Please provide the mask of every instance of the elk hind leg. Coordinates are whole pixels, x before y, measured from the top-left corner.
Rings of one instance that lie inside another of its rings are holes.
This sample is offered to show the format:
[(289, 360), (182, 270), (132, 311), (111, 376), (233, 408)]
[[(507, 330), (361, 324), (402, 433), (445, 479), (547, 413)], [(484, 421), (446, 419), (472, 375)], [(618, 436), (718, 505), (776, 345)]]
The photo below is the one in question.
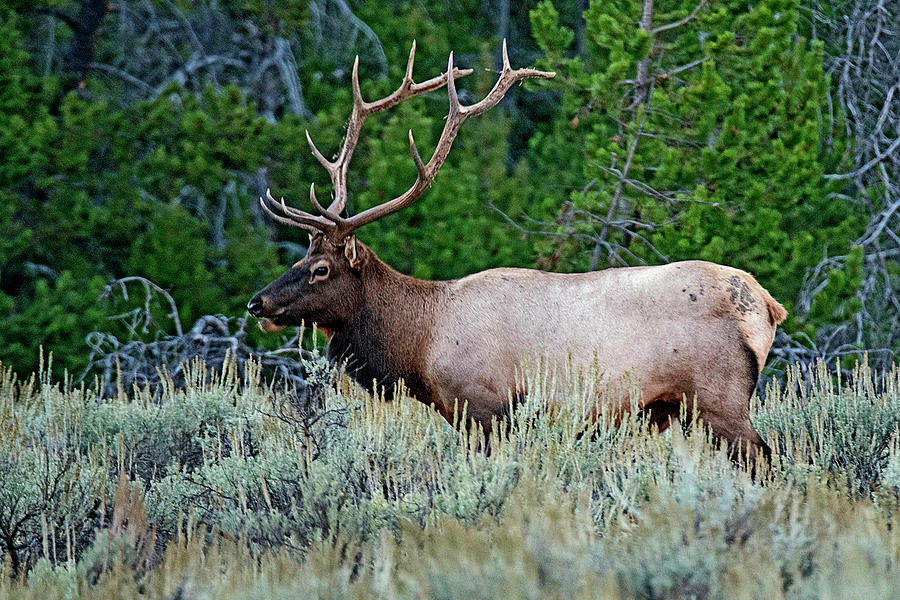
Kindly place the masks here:
[(768, 460), (771, 455), (771, 450), (753, 426), (750, 420), (749, 400), (756, 385), (756, 368), (754, 362), (753, 377), (733, 377), (729, 380), (719, 381), (718, 385), (704, 386), (697, 391), (697, 405), (699, 416), (715, 437), (727, 442), (732, 460), (739, 463), (750, 463), (751, 467), (755, 466), (756, 457), (760, 453)]

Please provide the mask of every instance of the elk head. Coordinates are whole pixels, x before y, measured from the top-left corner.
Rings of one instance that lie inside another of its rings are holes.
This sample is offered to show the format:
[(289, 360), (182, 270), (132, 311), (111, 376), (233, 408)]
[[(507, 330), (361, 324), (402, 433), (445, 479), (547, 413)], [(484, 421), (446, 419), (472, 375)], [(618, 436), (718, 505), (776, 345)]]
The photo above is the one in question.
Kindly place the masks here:
[[(469, 117), (481, 114), (497, 104), (513, 84), (527, 78), (551, 78), (554, 73), (528, 69), (511, 69), (505, 39), (502, 47), (503, 67), (499, 78), (487, 96), (478, 103), (466, 106), (460, 104), (454, 79), (472, 73), (471, 69), (456, 69), (450, 52), (447, 72), (422, 83), (415, 83), (412, 76), (416, 46), (413, 42), (404, 77), (398, 89), (386, 97), (373, 102), (366, 102), (361, 95), (358, 77), (359, 59), (357, 55), (352, 71), (353, 107), (344, 141), (335, 159), (330, 161), (324, 157), (306, 132), (312, 153), (329, 174), (333, 188), (334, 199), (327, 209), (317, 199), (314, 183), (310, 188), (310, 200), (318, 214), (312, 214), (286, 205), (283, 198), (277, 202), (269, 192), (259, 200), (265, 212), (280, 223), (305, 229), (311, 234), (307, 255), (250, 300), (247, 311), (262, 319), (260, 327), (267, 331), (276, 331), (288, 325), (298, 325), (303, 320), (315, 322), (326, 328), (337, 326), (357, 311), (362, 300), (361, 285), (364, 263), (375, 256), (372, 251), (357, 242), (353, 234), (358, 228), (402, 209), (416, 200), (432, 182), (448, 154), (461, 125)], [(347, 171), (365, 119), (373, 113), (385, 110), (408, 98), (446, 86), (448, 90), (449, 111), (435, 151), (427, 163), (422, 161), (410, 129), (409, 140), (412, 157), (417, 169), (417, 178), (411, 187), (400, 196), (352, 216), (341, 216), (347, 204)]]
[(371, 252), (358, 246), (355, 238), (351, 236), (338, 245), (321, 233), (311, 233), (307, 254), (304, 258), (296, 263), (285, 273), (253, 297), (248, 304), (248, 311), (253, 315), (261, 318), (260, 328), (268, 332), (278, 331), (289, 325), (299, 325), (301, 321), (316, 322), (322, 329), (328, 329), (347, 321), (348, 317), (356, 312), (361, 302), (361, 268), (363, 252)]

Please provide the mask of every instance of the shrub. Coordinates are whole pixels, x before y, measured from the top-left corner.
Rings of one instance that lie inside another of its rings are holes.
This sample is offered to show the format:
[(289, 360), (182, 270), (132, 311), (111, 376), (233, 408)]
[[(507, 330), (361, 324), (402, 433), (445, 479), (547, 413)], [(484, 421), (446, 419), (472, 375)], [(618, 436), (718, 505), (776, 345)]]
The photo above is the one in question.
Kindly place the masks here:
[(456, 432), (434, 411), (401, 394), (391, 402), (372, 396), (318, 362), (305, 366), (318, 391), (304, 396), (260, 384), (259, 379), (205, 378), (190, 368), (183, 390), (166, 383), (160, 395), (143, 388), (105, 400), (90, 390), (51, 384), (48, 374), (21, 383), (7, 370), (0, 381), (0, 544), (8, 557), (0, 574), (0, 595), (94, 597), (144, 594), (150, 597), (439, 597), (596, 597), (716, 598), (743, 597), (804, 598), (865, 593), (887, 599), (900, 578), (892, 558), (900, 549), (891, 528), (900, 514), (900, 440), (896, 433), (898, 370), (876, 378), (862, 365), (851, 382), (832, 382), (824, 373), (790, 379), (787, 389), (771, 387), (764, 403), (754, 402), (753, 419), (775, 451), (774, 465), (754, 479), (731, 463), (696, 421), (658, 436), (636, 412), (618, 424), (605, 416), (587, 424), (582, 408), (589, 378), (562, 392), (553, 391), (551, 375), (535, 365), (529, 378), (529, 394), (512, 410), (509, 425), (493, 429), (490, 456), (478, 451), (478, 436)]

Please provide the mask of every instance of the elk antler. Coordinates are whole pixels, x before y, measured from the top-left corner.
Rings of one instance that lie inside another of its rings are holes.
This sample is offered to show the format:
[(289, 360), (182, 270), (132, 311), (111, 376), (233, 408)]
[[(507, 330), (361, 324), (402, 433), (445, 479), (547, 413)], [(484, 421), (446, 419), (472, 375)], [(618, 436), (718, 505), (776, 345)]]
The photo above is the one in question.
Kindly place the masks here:
[[(267, 198), (272, 208), (261, 197), (260, 202), (267, 213), (281, 223), (323, 233), (333, 241), (340, 242), (350, 235), (355, 229), (400, 210), (415, 201), (432, 182), (449, 153), (460, 126), (468, 117), (478, 115), (495, 106), (515, 83), (526, 78), (552, 78), (556, 73), (527, 69), (512, 69), (508, 57), (505, 39), (502, 48), (503, 67), (500, 76), (491, 91), (480, 102), (466, 106), (460, 104), (454, 79), (470, 74), (472, 69), (455, 69), (451, 51), (446, 73), (422, 83), (414, 83), (412, 75), (416, 45), (413, 41), (404, 78), (399, 88), (387, 97), (371, 103), (362, 100), (358, 78), (358, 55), (355, 61), (352, 74), (354, 105), (344, 142), (335, 160), (329, 162), (318, 150), (307, 132), (307, 139), (313, 154), (329, 173), (334, 190), (334, 200), (327, 209), (321, 206), (316, 196), (314, 184), (310, 186), (310, 199), (319, 214), (315, 215), (287, 206), (282, 198), (278, 203), (267, 190)], [(409, 139), (412, 157), (418, 171), (416, 182), (400, 196), (350, 217), (340, 217), (347, 204), (347, 170), (364, 121), (369, 115), (389, 108), (410, 97), (445, 86), (449, 89), (449, 112), (435, 151), (428, 163), (423, 163), (410, 130)], [(281, 211), (281, 215), (275, 213), (271, 208)]]

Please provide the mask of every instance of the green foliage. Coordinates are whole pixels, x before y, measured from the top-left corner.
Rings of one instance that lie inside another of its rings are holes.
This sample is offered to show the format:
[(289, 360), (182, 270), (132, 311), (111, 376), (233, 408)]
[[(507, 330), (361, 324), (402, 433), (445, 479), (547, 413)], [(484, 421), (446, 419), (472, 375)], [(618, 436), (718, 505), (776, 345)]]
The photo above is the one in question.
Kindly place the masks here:
[(305, 400), (260, 386), (257, 371), (239, 385), (232, 368), (208, 381), (194, 364), (185, 390), (167, 386), (157, 399), (144, 390), (102, 401), (86, 389), (69, 390), (52, 383), (49, 374), (21, 383), (7, 370), (0, 379), (0, 498), (0, 550), (8, 555), (0, 571), (0, 595), (18, 597), (134, 595), (139, 590), (150, 597), (382, 596), (387, 597), (595, 597), (601, 589), (604, 597), (843, 597), (864, 585), (873, 598), (889, 598), (899, 578), (892, 556), (900, 549), (890, 529), (900, 510), (900, 371), (874, 376), (862, 365), (850, 381), (832, 382), (823, 366), (807, 380), (795, 371), (786, 389), (770, 388), (765, 403), (754, 402), (751, 418), (775, 451), (772, 467), (753, 480), (708, 440), (698, 422), (659, 435), (635, 413), (617, 424), (607, 415), (586, 424), (578, 399), (585, 392), (577, 386), (557, 396), (548, 373), (531, 370), (528, 395), (514, 411), (509, 428), (495, 429), (490, 457), (474, 450), (475, 439), (452, 429), (438, 414), (404, 395), (388, 403), (333, 375), (321, 358), (307, 366), (325, 390)]
[(179, 205), (164, 205), (159, 208), (159, 215), (153, 219), (154, 227), (138, 235), (131, 245), (129, 261), (125, 266), (126, 272), (145, 277), (155, 282), (161, 281), (175, 289), (184, 300), (179, 309), (197, 316), (202, 307), (210, 305), (221, 298), (211, 296), (217, 292), (212, 286), (213, 275), (205, 267), (204, 260), (208, 246), (204, 237), (206, 228)]
[[(5, 344), (3, 352), (4, 359), (15, 365), (32, 363), (35, 359), (35, 347), (38, 343), (48, 348), (82, 348), (84, 344), (84, 332), (104, 328), (107, 314), (97, 305), (97, 299), (103, 290), (105, 283), (101, 277), (94, 277), (86, 282), (78, 282), (70, 271), (63, 271), (57, 279), (37, 278), (28, 294), (15, 299), (5, 295), (0, 296), (0, 310), (9, 316), (0, 320), (0, 338)], [(65, 366), (75, 375), (79, 375), (87, 365), (87, 354), (71, 355)]]
[(530, 14), (532, 31), (540, 49), (550, 57), (559, 60), (563, 53), (571, 44), (574, 38), (573, 32), (568, 28), (559, 25), (559, 15), (551, 0), (542, 0)]

